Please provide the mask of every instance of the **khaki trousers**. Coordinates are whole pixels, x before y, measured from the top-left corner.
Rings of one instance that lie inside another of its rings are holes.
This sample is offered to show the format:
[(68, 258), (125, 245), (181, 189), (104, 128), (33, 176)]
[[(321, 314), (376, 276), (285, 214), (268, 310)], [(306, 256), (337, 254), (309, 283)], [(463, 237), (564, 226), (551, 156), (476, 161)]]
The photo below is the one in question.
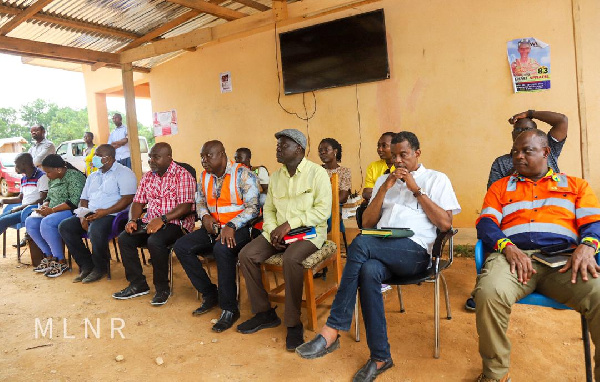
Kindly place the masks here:
[[(302, 240), (290, 244), (283, 254), (283, 271), (285, 283), (285, 303), (284, 324), (288, 327), (293, 327), (300, 324), (301, 308), (304, 279), (304, 268), (301, 262), (317, 250), (314, 244), (306, 240)], [(267, 293), (262, 283), (260, 264), (278, 252), (262, 235), (253, 240), (240, 251), (239, 258), (241, 269), (244, 276), (253, 314), (268, 311), (271, 307)]]
[[(600, 381), (600, 278), (594, 279), (588, 273), (588, 282), (583, 282), (579, 276), (576, 284), (571, 284), (571, 271), (564, 273), (559, 273), (557, 268), (551, 268), (537, 262), (533, 261), (533, 267), (537, 272), (525, 286), (518, 281), (516, 271), (513, 275), (510, 271), (510, 266), (504, 255), (497, 253), (493, 253), (487, 258), (481, 273), (478, 277), (476, 286), (473, 293), (476, 304), (476, 323), (479, 336), (479, 349), (483, 364), (483, 372), (487, 377), (499, 379), (509, 371), (511, 345), (507, 335), (507, 331), (512, 304), (534, 291), (539, 292), (584, 314), (588, 322), (592, 340), (596, 346), (594, 372), (596, 381)], [(529, 255), (535, 251), (523, 251)], [(556, 349), (560, 348), (558, 343)]]

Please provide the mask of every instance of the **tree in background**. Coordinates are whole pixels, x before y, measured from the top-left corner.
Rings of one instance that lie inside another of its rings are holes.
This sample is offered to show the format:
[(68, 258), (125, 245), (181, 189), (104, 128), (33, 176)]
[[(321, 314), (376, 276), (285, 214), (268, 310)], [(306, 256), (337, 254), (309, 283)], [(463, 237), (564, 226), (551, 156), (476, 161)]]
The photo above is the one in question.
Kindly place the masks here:
[[(13, 108), (0, 108), (0, 138), (18, 137), (22, 137), (29, 141), (31, 140), (30, 129), (32, 126), (42, 124), (46, 130), (46, 137), (57, 146), (62, 142), (82, 138), (84, 133), (89, 130), (87, 108), (78, 110), (67, 107), (61, 107), (51, 102), (40, 99), (34, 101), (22, 106), (18, 111)], [(138, 122), (138, 127), (139, 135), (146, 137), (149, 146), (153, 146), (155, 141), (151, 128), (143, 125)], [(112, 123), (112, 115), (118, 111), (109, 111), (109, 125), (111, 130), (115, 127)], [(125, 113), (121, 113), (125, 122), (126, 119)]]

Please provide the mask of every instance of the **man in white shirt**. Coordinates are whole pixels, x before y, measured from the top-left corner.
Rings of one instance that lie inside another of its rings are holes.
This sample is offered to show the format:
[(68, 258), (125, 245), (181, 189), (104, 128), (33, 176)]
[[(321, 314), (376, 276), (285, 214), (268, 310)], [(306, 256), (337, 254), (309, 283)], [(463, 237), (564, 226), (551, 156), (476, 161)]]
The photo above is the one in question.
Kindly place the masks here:
[(34, 165), (37, 167), (41, 167), (41, 163), (48, 155), (57, 153), (55, 147), (53, 143), (45, 138), (45, 128), (41, 125), (37, 125), (30, 128), (31, 136), (33, 139), (32, 145), (29, 150), (29, 154), (31, 154), (33, 158)]
[(15, 158), (15, 170), (17, 173), (24, 174), (21, 181), (21, 191), (18, 196), (9, 198), (0, 198), (0, 206), (3, 204), (15, 204), (16, 206), (5, 213), (0, 213), (0, 234), (4, 233), (7, 228), (22, 221), (21, 212), (27, 206), (40, 203), (45, 199), (48, 189), (48, 179), (44, 172), (35, 166), (32, 155), (28, 153), (23, 153)]
[[(80, 206), (91, 211), (83, 217), (73, 216), (62, 221), (58, 228), (59, 232), (71, 254), (80, 268), (80, 273), (72, 282), (92, 283), (99, 280), (107, 273), (107, 260), (110, 259), (109, 244), (108, 239), (112, 229), (112, 224), (116, 214), (125, 209), (132, 203), (137, 187), (137, 180), (132, 170), (116, 162), (114, 146), (104, 144), (97, 147), (92, 162), (98, 171), (91, 173), (88, 177), (80, 198)], [(91, 243), (91, 251), (83, 244), (82, 236), (86, 231)]]
[(116, 161), (121, 164), (131, 169), (130, 146), (129, 148), (127, 128), (125, 125), (122, 125), (122, 116), (118, 113), (114, 113), (112, 120), (116, 127), (109, 135), (108, 144), (112, 145), (116, 150)]
[(268, 170), (263, 166), (252, 167), (250, 163), (251, 161), (251, 150), (247, 148), (243, 147), (237, 149), (234, 155), (234, 159), (236, 163), (239, 163), (250, 169), (257, 177), (259, 181), (260, 188), (259, 201), (261, 208), (265, 203), (270, 180)]
[(379, 177), (374, 186), (371, 200), (363, 215), (363, 228), (408, 227), (415, 233), (409, 238), (383, 238), (364, 235), (357, 236), (348, 249), (347, 261), (338, 290), (327, 323), (313, 340), (298, 347), (296, 351), (301, 357), (309, 359), (320, 357), (335, 350), (340, 346), (338, 332), (350, 330), (358, 289), (371, 359), (355, 374), (353, 381), (372, 381), (378, 375), (393, 366), (387, 335), (387, 330), (381, 286), (384, 281), (392, 276), (406, 277), (425, 271), (430, 265), (430, 256), (437, 229), (447, 231), (452, 227), (452, 216), (461, 210), (450, 182), (445, 174), (427, 169), (418, 162), (421, 153), (419, 141), (413, 133), (404, 131), (395, 135), (392, 140), (391, 150), (395, 168), (393, 172)]

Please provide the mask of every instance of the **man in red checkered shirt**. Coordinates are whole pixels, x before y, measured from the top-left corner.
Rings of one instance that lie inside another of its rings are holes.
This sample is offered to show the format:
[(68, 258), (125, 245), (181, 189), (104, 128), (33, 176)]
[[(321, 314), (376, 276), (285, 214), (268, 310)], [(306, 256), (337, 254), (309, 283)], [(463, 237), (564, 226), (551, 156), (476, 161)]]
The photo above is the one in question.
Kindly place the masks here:
[[(171, 148), (169, 144), (161, 142), (156, 144), (151, 150), (149, 156), (150, 171), (143, 176), (130, 209), (130, 219), (119, 237), (119, 246), (129, 286), (113, 295), (114, 299), (129, 299), (150, 293), (141, 265), (137, 248), (143, 246), (147, 246), (152, 260), (154, 282), (156, 293), (151, 302), (152, 305), (164, 305), (170, 296), (169, 281), (168, 276), (170, 247), (179, 238), (193, 229), (195, 220), (192, 210), (195, 196), (196, 184), (193, 175), (184, 168), (173, 161)], [(141, 233), (138, 221), (145, 205), (148, 211), (141, 219), (142, 224), (147, 226)]]

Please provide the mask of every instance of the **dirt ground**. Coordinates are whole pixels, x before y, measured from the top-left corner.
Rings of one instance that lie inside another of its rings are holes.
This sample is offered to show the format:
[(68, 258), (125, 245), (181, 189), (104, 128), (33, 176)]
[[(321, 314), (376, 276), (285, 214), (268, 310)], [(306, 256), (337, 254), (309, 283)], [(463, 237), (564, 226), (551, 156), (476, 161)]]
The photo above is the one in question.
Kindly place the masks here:
[[(110, 295), (127, 285), (122, 264), (112, 261), (113, 278), (88, 285), (71, 283), (76, 270), (53, 280), (32, 272), (32, 267), (17, 264), (16, 250), (10, 247), (6, 258), (0, 258), (0, 381), (136, 381), (141, 379), (153, 381), (349, 381), (369, 356), (362, 325), (360, 342), (355, 342), (353, 332), (342, 334), (341, 349), (323, 358), (309, 361), (285, 351), (285, 330), (283, 326), (247, 335), (238, 334), (233, 328), (220, 334), (212, 333), (210, 320), (218, 317), (220, 312), (215, 310), (202, 317), (192, 317), (191, 312), (200, 305), (195, 292), (179, 264), (175, 261), (174, 294), (165, 306), (155, 308), (149, 304), (152, 294), (125, 301), (113, 300)], [(395, 291), (386, 293), (386, 314), (389, 336), (395, 367), (380, 376), (379, 381), (474, 381), (481, 369), (474, 314), (463, 311), (464, 302), (474, 284), (475, 272), (473, 259), (458, 258), (446, 274), (450, 292), (452, 319), (446, 321), (443, 304), (441, 326), (441, 358), (433, 359), (433, 284), (403, 287), (406, 313), (399, 313), (399, 303)], [(584, 367), (579, 315), (574, 312), (529, 306), (517, 305), (513, 310), (509, 332), (513, 347), (511, 375), (514, 381), (584, 381)], [(36, 335), (36, 318), (44, 327), (51, 317), (53, 325), (52, 338)], [(243, 321), (251, 316), (245, 288), (242, 287), (241, 309)], [(100, 323), (99, 339), (89, 330), (87, 339), (83, 322), (87, 317), (96, 329), (97, 319)], [(319, 328), (328, 316), (329, 305), (318, 308)], [(111, 339), (111, 318), (117, 328), (123, 322), (122, 339), (117, 331)], [(12, 244), (16, 239), (13, 230), (9, 230), (7, 243)], [(151, 285), (151, 269), (149, 265), (143, 269)], [(23, 258), (24, 263), (30, 262), (28, 251)], [(315, 334), (307, 330), (306, 339), (312, 338)], [(163, 364), (157, 365), (157, 357), (163, 358)], [(116, 356), (124, 356), (119, 363)], [(281, 316), (283, 306), (277, 309)]]

